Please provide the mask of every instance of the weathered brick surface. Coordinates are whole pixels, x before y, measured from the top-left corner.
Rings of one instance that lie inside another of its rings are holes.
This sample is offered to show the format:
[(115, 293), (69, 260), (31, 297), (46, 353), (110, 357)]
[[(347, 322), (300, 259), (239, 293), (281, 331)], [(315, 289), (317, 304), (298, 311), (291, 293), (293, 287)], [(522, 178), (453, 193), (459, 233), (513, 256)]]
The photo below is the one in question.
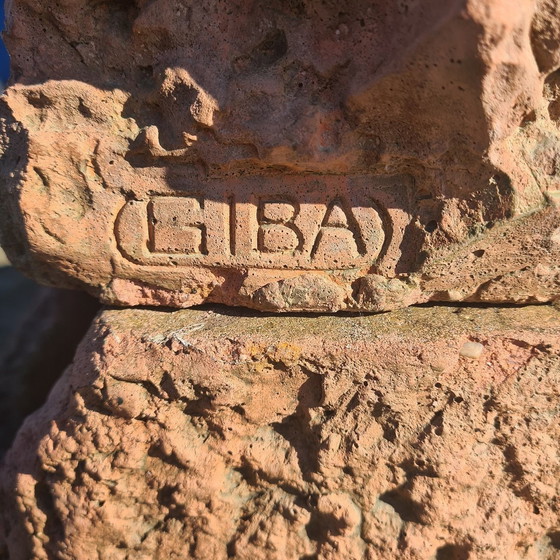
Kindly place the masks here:
[(101, 312), (75, 359), (41, 411), (27, 419), (1, 471), (0, 556), (16, 560), (57, 558), (63, 560), (179, 559), (300, 560), (474, 559), (495, 560), (556, 559), (559, 554), (559, 454), (560, 311), (543, 306), (514, 309), (416, 308), (367, 317), (305, 317), (252, 315), (220, 309), (175, 311), (119, 310)]
[(13, 83), (1, 102), (0, 227), (3, 241), (14, 264), (47, 283), (85, 288), (106, 302), (127, 305), (157, 304), (184, 308), (206, 301), (271, 310), (386, 310), (426, 301), (544, 302), (559, 297), (560, 232), (558, 167), (559, 15), (555, 1), (520, 0), (512, 10), (510, 0), (308, 2), (304, 1), (84, 1), (13, 0), (6, 40), (12, 55)]

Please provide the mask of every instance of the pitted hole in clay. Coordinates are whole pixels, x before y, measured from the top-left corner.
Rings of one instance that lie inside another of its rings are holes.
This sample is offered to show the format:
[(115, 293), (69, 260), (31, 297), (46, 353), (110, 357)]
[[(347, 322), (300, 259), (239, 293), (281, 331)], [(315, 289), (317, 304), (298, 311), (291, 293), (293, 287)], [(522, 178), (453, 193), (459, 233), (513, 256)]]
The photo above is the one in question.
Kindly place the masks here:
[(426, 512), (424, 505), (414, 500), (410, 495), (410, 490), (406, 484), (397, 487), (380, 495), (379, 500), (386, 503), (391, 506), (403, 521), (408, 522), (423, 524)]
[(35, 90), (31, 90), (27, 92), (26, 98), (29, 104), (36, 109), (44, 109), (53, 105), (53, 101), (42, 92)]
[(469, 560), (471, 557), (470, 553), (471, 549), (470, 545), (466, 544), (452, 544), (450, 543), (438, 548), (435, 555), (436, 560)]
[(553, 549), (560, 550), (560, 531), (552, 531), (546, 534), (549, 539), (550, 541), (550, 544)]
[(437, 229), (438, 225), (437, 221), (433, 220), (430, 220), (424, 227), (425, 231), (429, 232), (427, 233), (432, 233)]

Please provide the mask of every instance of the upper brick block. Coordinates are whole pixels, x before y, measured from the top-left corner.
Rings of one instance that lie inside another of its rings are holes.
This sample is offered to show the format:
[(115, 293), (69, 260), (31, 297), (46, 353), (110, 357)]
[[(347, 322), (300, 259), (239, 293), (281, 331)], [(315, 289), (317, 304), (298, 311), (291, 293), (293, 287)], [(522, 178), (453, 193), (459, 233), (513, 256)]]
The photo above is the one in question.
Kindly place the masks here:
[(106, 302), (122, 305), (151, 304), (184, 307), (208, 301), (279, 311), (380, 311), (428, 301), (549, 302), (560, 296), (560, 131), (560, 11), (555, 2), (520, 0), (512, 10), (510, 0), (327, 2), (155, 0), (45, 3), (38, 0), (13, 0), (5, 39), (12, 56), (12, 83), (0, 102), (0, 225), (2, 243), (14, 264), (43, 282), (86, 289)]

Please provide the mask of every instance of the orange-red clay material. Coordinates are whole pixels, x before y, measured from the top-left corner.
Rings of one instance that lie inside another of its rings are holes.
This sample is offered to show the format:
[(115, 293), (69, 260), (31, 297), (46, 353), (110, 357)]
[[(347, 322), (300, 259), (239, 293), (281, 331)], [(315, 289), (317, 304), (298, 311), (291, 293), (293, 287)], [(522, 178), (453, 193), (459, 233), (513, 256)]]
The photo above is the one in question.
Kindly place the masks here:
[(113, 310), (101, 312), (45, 406), (26, 421), (1, 470), (0, 550), (12, 560), (92, 560), (158, 559), (235, 560), (339, 560), (436, 559), (533, 560), (559, 557), (559, 455), (560, 311), (548, 306), (493, 309), (448, 307), (409, 309), (367, 316), (273, 316), (216, 308), (177, 311)]
[(45, 283), (86, 289), (108, 304), (186, 307), (208, 301), (275, 311), (383, 311), (429, 301), (468, 301), (526, 303), (554, 301), (560, 295), (559, 128), (560, 12), (553, 0), (500, 0), (339, 2), (260, 0), (226, 2), (222, 0), (109, 2), (12, 0), (5, 39), (12, 56), (12, 84), (3, 97), (0, 110), (0, 224), (2, 242), (15, 265)]

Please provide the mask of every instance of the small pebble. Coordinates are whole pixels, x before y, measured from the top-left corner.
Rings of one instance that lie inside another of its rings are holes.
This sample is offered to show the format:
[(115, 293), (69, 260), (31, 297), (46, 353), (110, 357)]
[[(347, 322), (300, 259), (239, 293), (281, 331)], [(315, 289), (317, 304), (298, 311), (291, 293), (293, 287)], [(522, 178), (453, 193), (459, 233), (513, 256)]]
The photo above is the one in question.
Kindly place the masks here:
[(460, 351), (460, 355), (464, 357), (476, 360), (480, 358), (484, 350), (484, 346), (482, 344), (475, 342), (466, 342), (462, 347)]
[(463, 299), (463, 295), (461, 291), (457, 290), (448, 290), (447, 293), (448, 300), (452, 302), (456, 301), (460, 301)]

